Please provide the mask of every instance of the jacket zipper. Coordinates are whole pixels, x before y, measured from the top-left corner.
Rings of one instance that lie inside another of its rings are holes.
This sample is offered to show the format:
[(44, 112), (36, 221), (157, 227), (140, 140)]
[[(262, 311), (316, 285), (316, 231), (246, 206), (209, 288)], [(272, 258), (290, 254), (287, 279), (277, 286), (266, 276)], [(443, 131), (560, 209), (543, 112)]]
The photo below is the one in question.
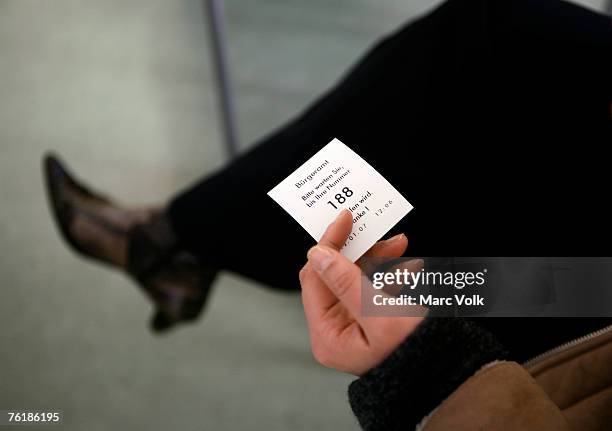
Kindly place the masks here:
[(556, 347), (538, 355), (523, 363), (523, 367), (528, 368), (536, 364), (536, 363), (546, 359), (552, 356), (566, 351), (574, 347), (598, 337), (608, 333), (612, 331), (612, 325), (608, 326), (560, 345)]

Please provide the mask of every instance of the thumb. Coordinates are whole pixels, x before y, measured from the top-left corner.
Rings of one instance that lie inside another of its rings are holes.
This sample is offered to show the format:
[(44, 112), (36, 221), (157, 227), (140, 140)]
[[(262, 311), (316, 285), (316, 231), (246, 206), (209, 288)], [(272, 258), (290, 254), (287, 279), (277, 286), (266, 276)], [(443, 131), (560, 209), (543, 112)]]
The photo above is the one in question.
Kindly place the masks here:
[(310, 264), (328, 288), (348, 310), (354, 318), (359, 318), (361, 311), (361, 280), (362, 276), (361, 271), (358, 266), (353, 263), (335, 249), (324, 245), (317, 245), (310, 249), (307, 256)]

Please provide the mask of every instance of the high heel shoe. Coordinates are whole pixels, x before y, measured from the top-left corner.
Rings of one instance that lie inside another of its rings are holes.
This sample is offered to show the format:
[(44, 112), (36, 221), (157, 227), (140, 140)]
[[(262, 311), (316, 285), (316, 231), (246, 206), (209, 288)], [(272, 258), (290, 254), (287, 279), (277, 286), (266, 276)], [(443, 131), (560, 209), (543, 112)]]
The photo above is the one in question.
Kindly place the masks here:
[(202, 264), (195, 255), (182, 248), (162, 208), (124, 209), (105, 196), (91, 190), (75, 179), (55, 155), (47, 155), (44, 159), (43, 167), (50, 207), (55, 221), (63, 237), (70, 246), (81, 255), (123, 270), (136, 280), (157, 307), (149, 324), (156, 333), (166, 330), (181, 322), (194, 321), (202, 312), (212, 285), (216, 277), (217, 271)]

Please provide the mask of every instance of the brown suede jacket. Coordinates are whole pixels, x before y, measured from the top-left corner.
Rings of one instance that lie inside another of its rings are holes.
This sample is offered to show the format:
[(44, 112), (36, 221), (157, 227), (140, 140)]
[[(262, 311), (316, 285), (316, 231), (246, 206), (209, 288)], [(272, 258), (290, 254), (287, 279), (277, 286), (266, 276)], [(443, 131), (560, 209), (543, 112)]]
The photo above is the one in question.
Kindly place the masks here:
[(362, 427), (367, 430), (409, 430), (428, 431), (467, 430), (612, 430), (612, 325), (552, 349), (523, 364), (506, 360), (507, 353), (494, 337), (474, 323), (457, 318), (453, 319), (432, 318), (426, 320), (416, 332), (382, 364), (351, 384), (349, 391), (351, 405)]

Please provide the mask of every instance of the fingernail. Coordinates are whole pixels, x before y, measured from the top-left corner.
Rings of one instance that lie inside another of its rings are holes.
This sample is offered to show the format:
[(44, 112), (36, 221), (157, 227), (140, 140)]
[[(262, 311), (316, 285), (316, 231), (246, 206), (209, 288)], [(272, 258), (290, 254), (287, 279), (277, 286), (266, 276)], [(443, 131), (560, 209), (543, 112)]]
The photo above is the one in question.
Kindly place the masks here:
[(395, 242), (405, 237), (406, 236), (402, 233), (399, 234), (394, 236), (386, 240), (385, 239), (385, 244), (386, 243), (390, 244)]
[(335, 222), (346, 216), (346, 214), (352, 214), (351, 211), (345, 208), (343, 209), (342, 209), (337, 217), (336, 216)]
[(416, 267), (417, 268), (416, 271), (419, 271), (424, 268), (424, 260), (422, 259), (414, 259), (410, 261), (415, 263), (414, 264)]
[(313, 266), (315, 270), (319, 272), (323, 272), (331, 263), (333, 259), (333, 254), (328, 250), (319, 246), (315, 246), (310, 249), (307, 255), (309, 261)]

